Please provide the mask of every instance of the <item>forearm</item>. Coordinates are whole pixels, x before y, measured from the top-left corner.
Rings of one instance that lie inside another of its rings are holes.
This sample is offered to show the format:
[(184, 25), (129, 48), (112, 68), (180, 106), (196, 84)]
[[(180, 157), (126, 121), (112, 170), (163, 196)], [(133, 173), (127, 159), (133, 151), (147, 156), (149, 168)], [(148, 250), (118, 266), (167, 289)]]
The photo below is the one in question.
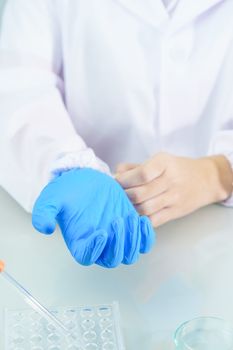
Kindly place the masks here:
[[(84, 141), (75, 130), (66, 107), (62, 98), (63, 86), (63, 81), (59, 74), (62, 64), (62, 54), (60, 50), (60, 40), (55, 33), (53, 19), (50, 6), (50, 1), (44, 0), (35, 4), (28, 0), (13, 1), (8, 0), (1, 28), (0, 55), (0, 126), (1, 133), (0, 142), (0, 186), (4, 187), (27, 211), (31, 211), (34, 202), (41, 190), (49, 181), (53, 175), (68, 169), (86, 167), (105, 170), (105, 164), (96, 158), (94, 152), (86, 146)], [(38, 42), (31, 38), (42, 38)], [(18, 37), (22, 38), (19, 48)]]

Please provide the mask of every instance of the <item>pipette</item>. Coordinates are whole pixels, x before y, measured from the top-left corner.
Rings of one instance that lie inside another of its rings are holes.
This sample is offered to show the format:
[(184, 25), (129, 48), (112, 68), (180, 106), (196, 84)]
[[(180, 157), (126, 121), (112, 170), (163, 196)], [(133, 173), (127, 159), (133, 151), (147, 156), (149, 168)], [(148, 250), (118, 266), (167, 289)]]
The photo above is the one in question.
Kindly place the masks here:
[(65, 335), (69, 335), (73, 336), (71, 333), (61, 321), (55, 316), (45, 307), (34, 298), (26, 289), (13, 278), (10, 274), (5, 271), (5, 266), (4, 262), (0, 260), (0, 275), (6, 280), (14, 287), (17, 289), (17, 290), (29, 305), (42, 316), (46, 318), (48, 321), (52, 322), (54, 326), (58, 329), (62, 331)]

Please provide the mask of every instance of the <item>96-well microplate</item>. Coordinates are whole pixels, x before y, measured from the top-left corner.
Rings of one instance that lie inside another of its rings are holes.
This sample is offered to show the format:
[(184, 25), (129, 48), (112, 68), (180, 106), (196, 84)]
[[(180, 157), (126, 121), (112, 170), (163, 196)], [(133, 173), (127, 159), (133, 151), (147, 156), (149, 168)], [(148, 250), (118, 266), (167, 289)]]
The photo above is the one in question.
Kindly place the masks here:
[(118, 303), (114, 303), (105, 305), (65, 308), (60, 308), (50, 311), (59, 318), (70, 331), (70, 335), (63, 335), (55, 326), (33, 310), (6, 310), (5, 318), (6, 344), (6, 350), (125, 350), (120, 328)]

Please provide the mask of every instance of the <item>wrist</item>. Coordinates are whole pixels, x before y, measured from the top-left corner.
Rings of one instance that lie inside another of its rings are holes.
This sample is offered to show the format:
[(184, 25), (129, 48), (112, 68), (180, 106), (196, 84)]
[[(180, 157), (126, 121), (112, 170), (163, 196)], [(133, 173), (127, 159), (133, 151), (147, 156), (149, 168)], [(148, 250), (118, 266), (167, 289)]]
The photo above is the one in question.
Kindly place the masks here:
[(205, 162), (207, 166), (207, 180), (210, 187), (210, 203), (214, 203), (223, 201), (227, 199), (232, 193), (233, 187), (233, 173), (230, 162), (228, 160), (224, 155), (214, 155), (216, 156), (211, 156), (200, 159)]

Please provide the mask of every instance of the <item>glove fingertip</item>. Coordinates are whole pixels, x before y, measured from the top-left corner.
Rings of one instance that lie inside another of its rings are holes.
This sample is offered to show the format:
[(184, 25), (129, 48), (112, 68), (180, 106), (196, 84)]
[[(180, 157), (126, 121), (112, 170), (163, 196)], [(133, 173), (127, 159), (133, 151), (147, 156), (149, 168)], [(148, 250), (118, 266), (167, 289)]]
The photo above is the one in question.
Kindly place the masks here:
[(41, 215), (33, 214), (32, 217), (32, 224), (35, 229), (41, 233), (48, 234), (48, 235), (53, 233), (56, 227), (56, 220), (53, 218), (49, 218)]
[(93, 261), (95, 262), (99, 257), (103, 251), (104, 248), (107, 242), (108, 236), (106, 231), (104, 230), (97, 230), (95, 233), (96, 237), (95, 238), (95, 243), (93, 253)]
[(71, 252), (77, 262), (84, 266), (89, 266), (93, 264), (94, 264), (101, 254), (106, 244), (107, 240), (107, 233), (103, 230), (98, 230), (94, 232), (93, 232), (88, 239), (89, 240), (82, 240), (74, 241), (71, 247)]
[(127, 265), (132, 265), (136, 263), (139, 259), (139, 254), (135, 255), (134, 256), (134, 257), (130, 259), (129, 259), (125, 257), (122, 262), (122, 264)]
[(131, 265), (136, 263), (138, 261), (139, 257), (141, 242), (141, 233), (140, 222), (140, 218), (138, 214), (133, 212), (133, 213), (129, 215), (127, 221), (127, 225), (128, 229), (127, 230), (127, 237), (125, 253), (123, 261), (123, 264), (127, 265)]
[(119, 236), (121, 237), (124, 233), (124, 222), (122, 218), (120, 217), (118, 217), (118, 218), (114, 220), (111, 224), (111, 227), (114, 233)]
[(97, 259), (96, 264), (106, 268), (111, 269), (118, 267), (121, 263), (124, 257), (125, 230), (125, 227), (123, 218), (119, 216), (114, 219), (111, 224), (109, 228), (108, 235), (108, 239), (106, 243), (106, 246), (103, 252), (99, 258)]
[(149, 252), (152, 248), (155, 243), (156, 239), (156, 234), (151, 223), (150, 219), (146, 216), (142, 216), (140, 219), (141, 233), (142, 240), (141, 238), (141, 240), (140, 253), (145, 254)]

